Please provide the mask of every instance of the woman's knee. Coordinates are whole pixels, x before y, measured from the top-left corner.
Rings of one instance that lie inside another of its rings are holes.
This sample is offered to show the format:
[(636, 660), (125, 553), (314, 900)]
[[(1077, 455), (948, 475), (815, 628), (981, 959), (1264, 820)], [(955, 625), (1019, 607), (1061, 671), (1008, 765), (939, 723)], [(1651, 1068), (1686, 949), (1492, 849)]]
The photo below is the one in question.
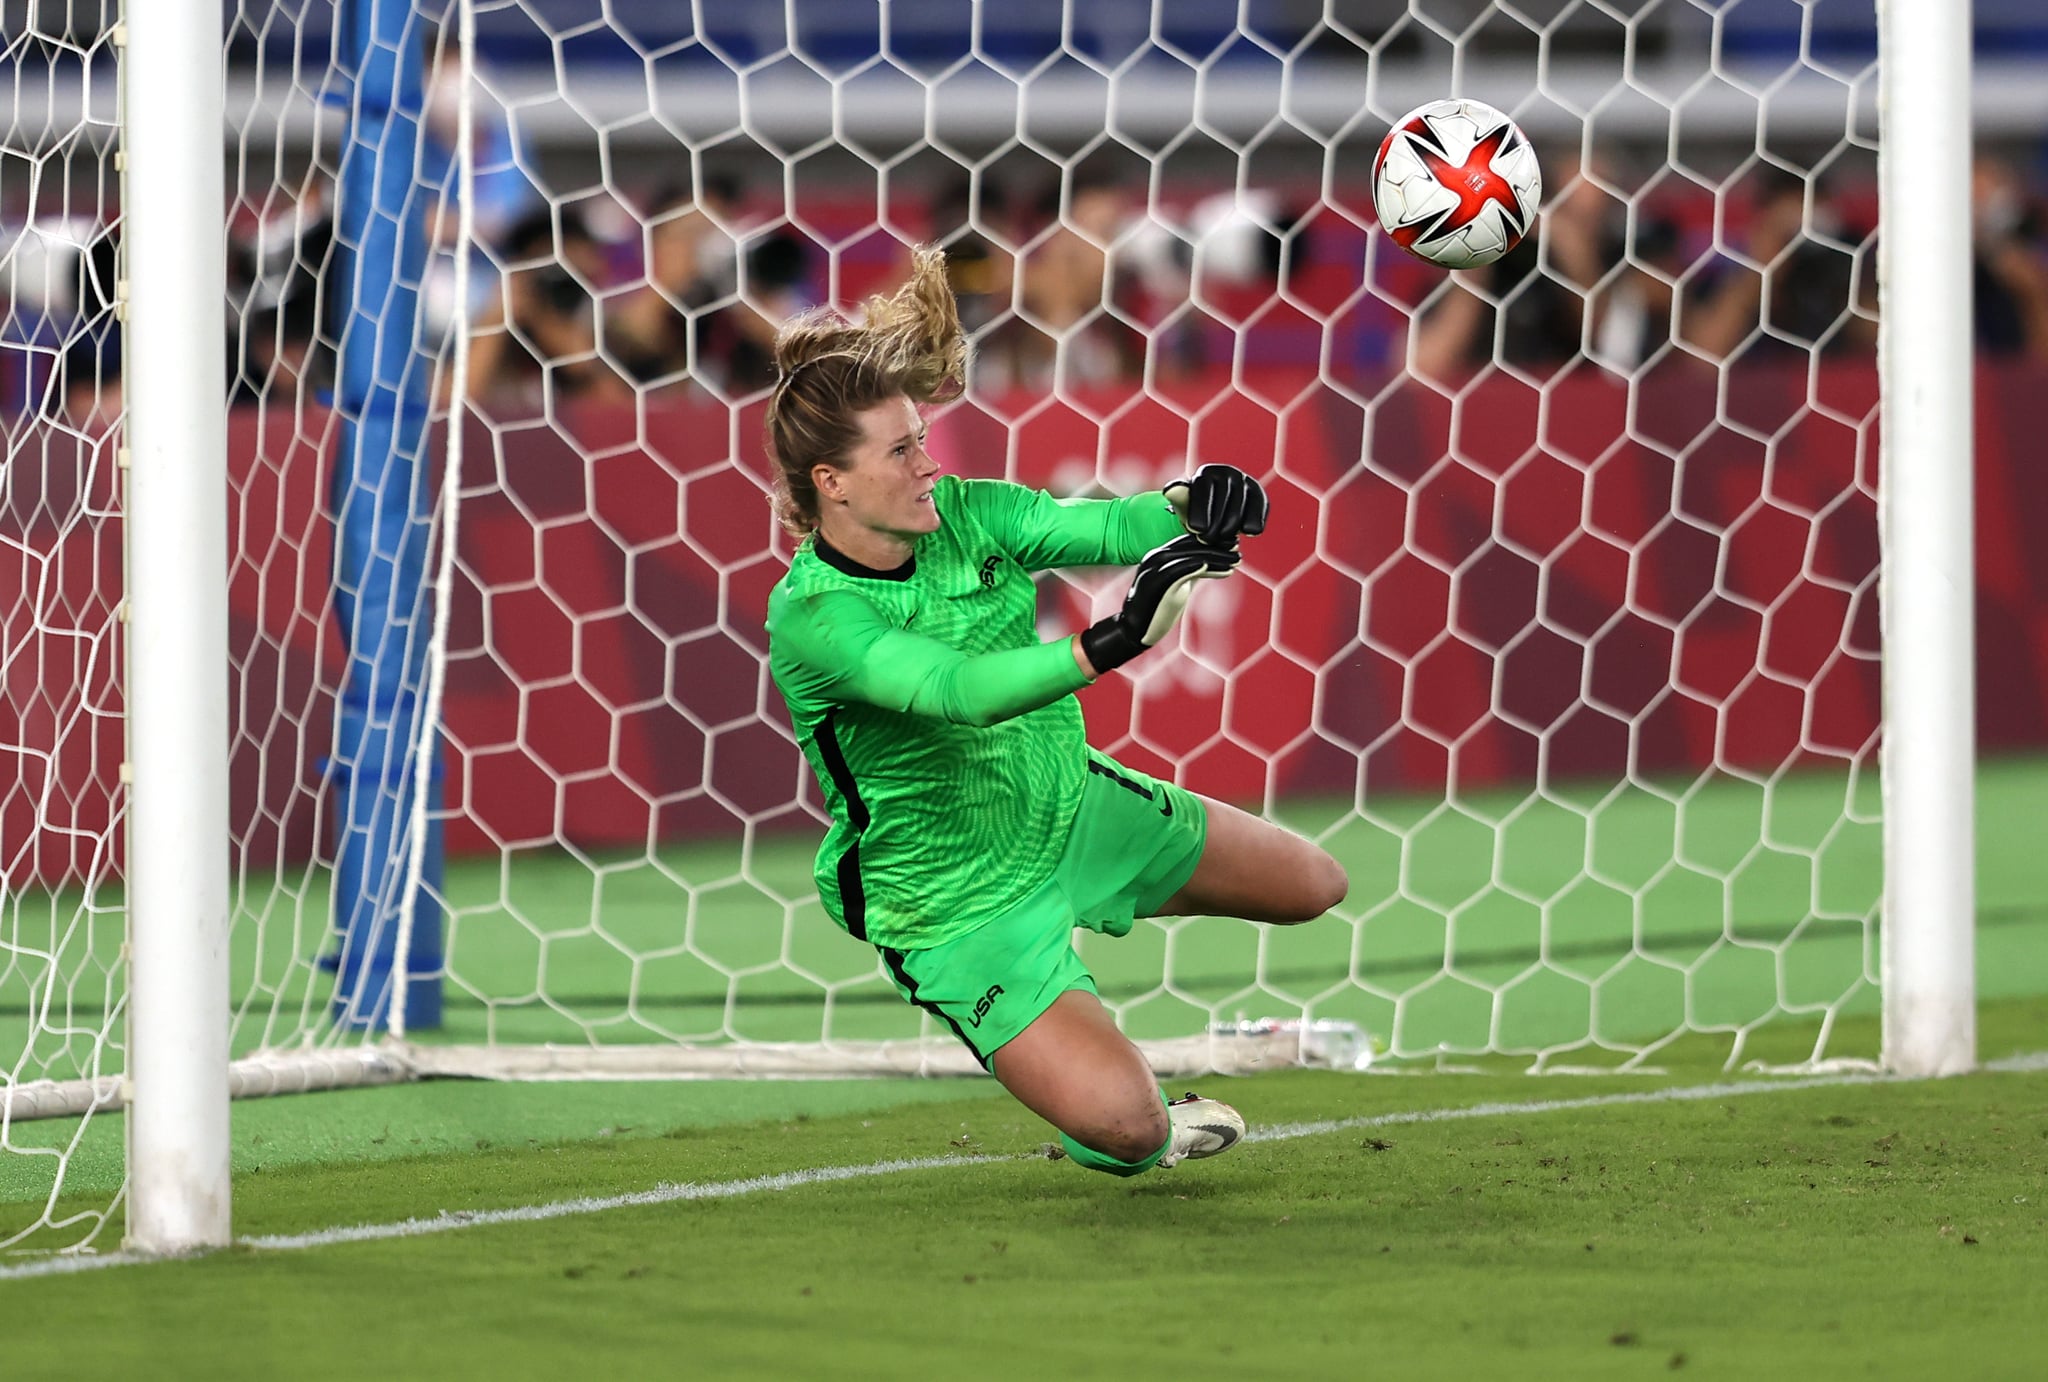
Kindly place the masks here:
[(1285, 899), (1283, 916), (1277, 919), (1286, 924), (1296, 924), (1317, 919), (1340, 905), (1349, 893), (1349, 876), (1342, 864), (1321, 847), (1302, 841), (1301, 859), (1289, 870), (1294, 884), (1276, 895)]
[(1171, 1125), (1162, 1101), (1155, 1099), (1147, 1109), (1132, 1111), (1124, 1116), (1092, 1120), (1090, 1126), (1064, 1129), (1070, 1137), (1095, 1151), (1124, 1162), (1139, 1162), (1157, 1152), (1171, 1135)]
[(1313, 916), (1319, 916), (1337, 908), (1347, 898), (1350, 882), (1347, 870), (1334, 856), (1318, 848), (1316, 866), (1310, 871), (1314, 905)]

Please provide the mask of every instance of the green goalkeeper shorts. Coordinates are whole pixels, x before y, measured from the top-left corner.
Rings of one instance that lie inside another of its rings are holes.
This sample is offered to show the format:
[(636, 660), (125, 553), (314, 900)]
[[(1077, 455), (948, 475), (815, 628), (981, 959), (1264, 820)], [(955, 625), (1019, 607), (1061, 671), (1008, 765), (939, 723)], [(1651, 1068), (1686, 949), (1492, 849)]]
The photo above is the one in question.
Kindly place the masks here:
[(1129, 933), (1136, 918), (1154, 914), (1187, 882), (1203, 852), (1208, 821), (1202, 801), (1184, 789), (1122, 766), (1089, 749), (1086, 781), (1065, 848), (1052, 876), (1015, 908), (968, 933), (934, 947), (905, 951), (877, 947), (902, 996), (943, 1020), (986, 1068), (1000, 1047), (1018, 1035), (1064, 992), (1077, 988), (1095, 992), (1094, 981), (1074, 950), (1072, 932), (1079, 926), (1117, 937)]

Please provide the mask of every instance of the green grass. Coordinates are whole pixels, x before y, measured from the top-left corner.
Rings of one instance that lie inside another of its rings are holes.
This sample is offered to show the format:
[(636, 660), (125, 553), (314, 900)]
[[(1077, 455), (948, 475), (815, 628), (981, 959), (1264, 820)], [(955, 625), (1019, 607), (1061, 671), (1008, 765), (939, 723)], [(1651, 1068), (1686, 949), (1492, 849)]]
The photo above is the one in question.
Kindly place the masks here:
[[(288, 1233), (909, 1157), (1004, 1158), (833, 1184), (290, 1252), (234, 1251), (210, 1259), (0, 1283), (11, 1320), (7, 1376), (533, 1376), (600, 1369), (714, 1377), (1121, 1376), (1183, 1366), (1255, 1376), (1542, 1377), (2033, 1377), (2048, 1336), (2048, 1072), (1726, 1095), (1697, 1101), (1551, 1110), (1529, 1105), (1693, 1083), (1713, 1072), (1685, 1068), (1665, 1077), (1378, 1078), (1295, 1072), (1221, 1084), (1256, 1123), (1380, 1117), (1499, 1103), (1523, 1107), (1454, 1121), (1398, 1123), (1250, 1145), (1224, 1158), (1122, 1183), (1033, 1156), (1045, 1130), (987, 1083), (767, 1086), (409, 1087), (249, 1104), (238, 1109), (237, 1226), (244, 1236)], [(1986, 1056), (2048, 1043), (2048, 1001), (1987, 1005)], [(267, 1139), (320, 1109), (325, 1136)]]
[[(1182, 1366), (1249, 1376), (2033, 1377), (2048, 1333), (2048, 1072), (1544, 1111), (1527, 1105), (1732, 1080), (1730, 1029), (1658, 1048), (1652, 1072), (1553, 1080), (1499, 1072), (1439, 1078), (1294, 1073), (1206, 1083), (1261, 1126), (1511, 1104), (1509, 1111), (1254, 1144), (1216, 1161), (1119, 1183), (1030, 1155), (1049, 1133), (987, 1081), (498, 1085), (447, 1082), (248, 1102), (233, 1113), (236, 1233), (288, 1234), (909, 1157), (999, 1158), (870, 1179), (291, 1252), (239, 1249), (204, 1260), (0, 1282), (9, 1323), (4, 1376), (525, 1376), (607, 1369), (721, 1377), (1115, 1376)], [(1836, 827), (1849, 784), (1820, 775), (1615, 795), (1380, 803), (1328, 836), (1359, 880), (1348, 912), (1366, 918), (1276, 933), (1204, 918), (1088, 946), (1087, 958), (1139, 1027), (1309, 1000), (1420, 1050), (1471, 1044), (1496, 1020), (1512, 1040), (1569, 1039), (1597, 985), (1607, 1037), (1638, 1041), (1690, 994), (1698, 1018), (1743, 1030), (1742, 1060), (1798, 1062), (1815, 1054), (1815, 1014), (1750, 1025), (1782, 982), (1836, 998), (1876, 961), (1863, 942), (1878, 867), (1874, 826)], [(720, 1033), (729, 986), (745, 996), (741, 1031), (766, 1038), (817, 1028), (819, 987), (776, 966), (782, 949), (836, 990), (842, 1035), (909, 1035), (916, 1016), (865, 976), (872, 960), (805, 903), (809, 841), (767, 842), (747, 863), (720, 844), (664, 851), (658, 861), (526, 856), (506, 873), (466, 864), (451, 871), (458, 944), (448, 1039), (579, 1039), (636, 995), (629, 1017), (595, 1029), (606, 1040)], [(2048, 805), (2048, 762), (1986, 764), (1979, 779), (1980, 1054), (2048, 1051), (2048, 886), (2034, 837)], [(0, 1238), (36, 1222), (105, 1213), (121, 1183), (121, 1118), (106, 1116), (12, 1125), (0, 1161)], [(243, 1048), (321, 1008), (307, 962), (326, 923), (316, 893), (251, 887), (242, 906), (268, 926), (238, 928), (236, 969), (271, 986), (237, 1033)], [(76, 963), (71, 1042), (90, 1042), (113, 929), (76, 899), (12, 900), (0, 930), (19, 944), (43, 926)], [(1875, 993), (1841, 1001), (1830, 1054), (1876, 1052)], [(0, 974), (0, 1050), (25, 1035), (26, 968)], [(1338, 804), (1294, 803), (1290, 823), (1314, 831), (1344, 815)], [(58, 1248), (91, 1231), (85, 1219), (18, 1245)], [(58, 1160), (16, 1151), (66, 1148), (62, 1200), (46, 1215)], [(1178, 996), (1154, 992), (1169, 942)], [(119, 1244), (119, 1206), (95, 1246)], [(1646, 898), (1624, 921), (1612, 894)]]
[[(1411, 1054), (1556, 1047), (1595, 1036), (1603, 1045), (1630, 1050), (1690, 1019), (1735, 1040), (1781, 1010), (1873, 1012), (1880, 841), (1867, 782), (1811, 771), (1764, 786), (1728, 776), (1617, 789), (1580, 785), (1463, 797), (1454, 805), (1416, 798), (1283, 804), (1280, 819), (1322, 837), (1350, 868), (1355, 889), (1340, 918), (1284, 932), (1214, 917), (1143, 926), (1122, 941), (1084, 935), (1082, 953), (1133, 1032), (1147, 1037), (1198, 1031), (1211, 1015), (1301, 1012), (1356, 1021)], [(503, 1042), (815, 1039), (829, 1021), (832, 1035), (852, 1040), (916, 1036), (921, 1020), (878, 975), (871, 950), (846, 938), (824, 917), (810, 886), (812, 835), (763, 836), (748, 853), (734, 840), (665, 847), (654, 855), (589, 858), (554, 849), (451, 862), (447, 1022), (427, 1040)], [(78, 895), (0, 899), (0, 1050), (23, 1049), (56, 952), (62, 1007), (32, 1040), (37, 1059), (59, 1075), (89, 1065), (120, 943), (117, 893), (86, 904)], [(2048, 883), (2034, 864), (2033, 823), (2048, 813), (2048, 761), (2020, 759), (1984, 764), (1979, 776), (1981, 961), (1988, 994), (2048, 992)], [(233, 952), (237, 1050), (291, 1043), (323, 1023), (327, 979), (311, 963), (327, 944), (326, 878), (247, 878), (238, 892)], [(1171, 949), (1173, 985), (1159, 982)]]

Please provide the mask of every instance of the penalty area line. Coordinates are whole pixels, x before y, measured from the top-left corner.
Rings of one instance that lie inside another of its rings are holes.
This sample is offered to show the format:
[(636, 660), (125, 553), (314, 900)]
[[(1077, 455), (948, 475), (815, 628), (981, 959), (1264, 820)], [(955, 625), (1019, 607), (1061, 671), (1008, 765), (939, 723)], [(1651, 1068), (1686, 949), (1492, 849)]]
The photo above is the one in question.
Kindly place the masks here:
[[(664, 1184), (646, 1190), (608, 1196), (590, 1196), (498, 1210), (452, 1211), (394, 1222), (337, 1227), (300, 1234), (237, 1238), (235, 1246), (257, 1252), (288, 1252), (350, 1243), (416, 1237), (499, 1224), (531, 1223), (637, 1207), (769, 1193), (941, 1168), (991, 1165), (1036, 1158), (1027, 1154), (1008, 1156), (954, 1156), (888, 1160), (868, 1164), (807, 1169), (720, 1182)], [(1701, 1102), (1762, 1094), (1905, 1081), (1875, 1072), (1846, 1073), (1665, 1088), (1555, 1099), (1453, 1106), (1257, 1128), (1246, 1137), (1248, 1142), (1269, 1143), (1364, 1129), (1669, 1103)], [(111, 1253), (68, 1253), (0, 1267), (0, 1282), (186, 1259), (119, 1251)], [(1985, 1063), (1986, 1071), (2030, 1071), (2048, 1068), (2048, 1052)]]

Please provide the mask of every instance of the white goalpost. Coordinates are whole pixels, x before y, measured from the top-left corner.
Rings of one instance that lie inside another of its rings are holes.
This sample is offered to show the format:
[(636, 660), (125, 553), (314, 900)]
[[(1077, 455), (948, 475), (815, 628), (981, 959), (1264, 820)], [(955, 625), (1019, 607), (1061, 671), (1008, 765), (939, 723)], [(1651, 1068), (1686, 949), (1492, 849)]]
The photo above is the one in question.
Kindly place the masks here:
[(1970, 5), (1930, 7), (1880, 0), (1881, 51), (1914, 56), (1883, 67), (1881, 175), (1886, 189), (1883, 263), (1914, 266), (1910, 272), (1884, 273), (1880, 350), (1885, 405), (1883, 478), (1886, 672), (1885, 807), (1884, 1061), (1899, 1073), (1946, 1076), (1975, 1066), (1974, 832), (1975, 686), (1972, 385), (1970, 264), (1959, 248), (1971, 243)]
[[(991, 6), (689, 6), (612, 0), (601, 23), (569, 0), (108, 3), (92, 18), (29, 3), (3, 54), (36, 95), (0, 118), (0, 424), (0, 1252), (107, 1247), (174, 1253), (228, 1242), (229, 1098), (442, 1076), (514, 1079), (786, 1078), (979, 1070), (824, 914), (810, 870), (823, 814), (766, 671), (763, 608), (789, 551), (766, 506), (764, 339), (794, 309), (893, 288), (912, 243), (945, 243), (978, 355), (967, 396), (932, 420), (947, 469), (1078, 494), (1132, 493), (1217, 459), (1260, 472), (1276, 507), (1239, 574), (1200, 595), (1178, 640), (1084, 695), (1091, 744), (1319, 839), (1353, 875), (1340, 911), (1301, 929), (1182, 917), (1077, 942), (1109, 1005), (1163, 1074), (1276, 1067), (1639, 1071), (1702, 1049), (1726, 1067), (1860, 1061), (1919, 1076), (1975, 1066), (1969, 8), (1876, 0), (1875, 16), (1681, 0), (1061, 4), (1056, 22)], [(1544, 220), (1520, 258), (1454, 277), (1403, 254), (1372, 220), (1369, 168), (1391, 120), (1450, 94), (1507, 111), (1545, 161)], [(1116, 573), (1077, 572), (1041, 584), (1042, 632), (1071, 632), (1111, 598)]]
[(130, 1171), (127, 1243), (140, 1251), (171, 1252), (224, 1245), (229, 1239), (229, 1124), (227, 1098), (229, 975), (227, 484), (224, 373), (219, 352), (193, 348), (192, 323), (210, 320), (225, 297), (224, 185), (214, 133), (223, 125), (224, 73), (208, 0), (134, 6), (121, 33), (123, 271), (117, 298), (129, 362), (123, 377), (127, 582), (120, 597), (127, 676), (125, 759), (128, 1005), (125, 1096)]

